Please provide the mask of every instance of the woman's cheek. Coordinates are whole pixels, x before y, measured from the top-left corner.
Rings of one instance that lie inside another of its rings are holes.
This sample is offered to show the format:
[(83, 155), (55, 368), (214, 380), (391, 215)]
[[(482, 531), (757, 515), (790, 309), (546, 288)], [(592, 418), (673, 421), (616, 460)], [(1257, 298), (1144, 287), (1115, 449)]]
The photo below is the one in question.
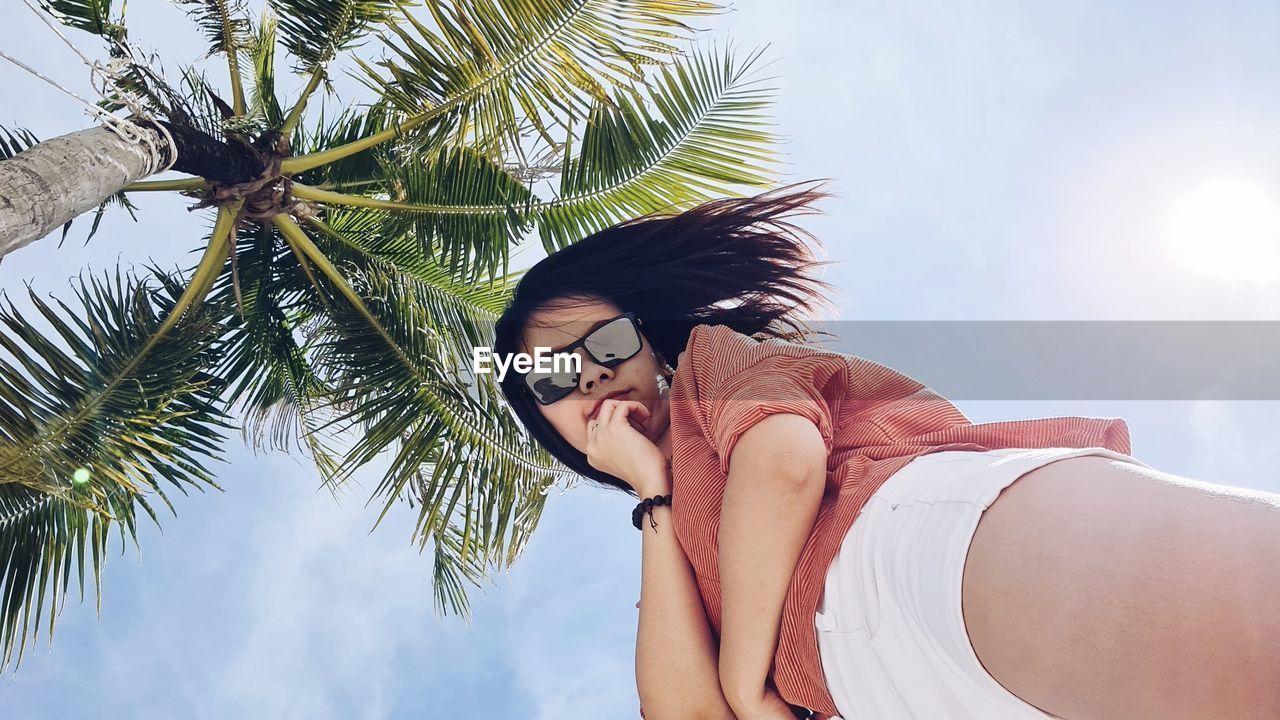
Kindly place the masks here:
[(544, 416), (556, 431), (576, 449), (585, 453), (586, 442), (585, 429), (579, 419), (575, 424), (574, 418), (556, 408), (556, 411), (544, 411)]

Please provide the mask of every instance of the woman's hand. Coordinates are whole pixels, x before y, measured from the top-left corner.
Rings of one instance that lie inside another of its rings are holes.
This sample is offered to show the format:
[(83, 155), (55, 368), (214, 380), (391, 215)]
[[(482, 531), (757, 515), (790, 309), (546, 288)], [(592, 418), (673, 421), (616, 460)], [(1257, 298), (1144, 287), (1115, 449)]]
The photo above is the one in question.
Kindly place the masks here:
[(595, 468), (624, 480), (638, 493), (646, 497), (670, 492), (671, 480), (667, 470), (667, 460), (653, 442), (641, 432), (650, 418), (650, 413), (641, 402), (634, 401), (605, 399), (595, 419), (588, 423), (586, 456), (588, 463)]

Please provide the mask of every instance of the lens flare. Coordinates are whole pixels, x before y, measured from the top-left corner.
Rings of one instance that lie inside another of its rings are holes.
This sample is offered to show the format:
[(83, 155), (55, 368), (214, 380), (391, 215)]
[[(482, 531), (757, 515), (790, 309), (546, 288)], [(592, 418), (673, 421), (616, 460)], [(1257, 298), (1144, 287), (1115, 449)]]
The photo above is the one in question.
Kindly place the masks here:
[(1280, 209), (1262, 186), (1242, 179), (1223, 178), (1209, 181), (1181, 196), (1175, 203), (1168, 220), (1168, 238), (1170, 249), (1178, 260), (1196, 271), (1226, 279), (1251, 281), (1260, 285), (1280, 279)]

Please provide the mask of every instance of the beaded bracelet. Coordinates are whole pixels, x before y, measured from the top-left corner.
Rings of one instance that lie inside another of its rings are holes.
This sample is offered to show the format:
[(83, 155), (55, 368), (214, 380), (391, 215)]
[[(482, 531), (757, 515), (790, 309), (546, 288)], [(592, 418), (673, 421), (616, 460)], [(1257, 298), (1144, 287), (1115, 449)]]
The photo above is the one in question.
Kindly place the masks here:
[(673, 496), (669, 495), (660, 495), (642, 500), (635, 508), (632, 514), (633, 524), (637, 530), (641, 530), (641, 520), (644, 514), (648, 512), (650, 519), (651, 526), (656, 530), (656, 523), (654, 522), (652, 508), (656, 506), (671, 505)]

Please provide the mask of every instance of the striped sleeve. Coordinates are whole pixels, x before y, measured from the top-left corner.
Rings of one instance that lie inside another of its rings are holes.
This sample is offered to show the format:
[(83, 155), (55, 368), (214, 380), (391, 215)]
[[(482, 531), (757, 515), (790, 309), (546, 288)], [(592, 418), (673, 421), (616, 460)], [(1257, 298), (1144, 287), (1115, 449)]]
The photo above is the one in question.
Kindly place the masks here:
[(708, 333), (691, 346), (695, 351), (690, 359), (702, 417), (708, 438), (720, 462), (720, 471), (727, 473), (731, 454), (739, 438), (755, 424), (772, 414), (795, 414), (806, 418), (818, 428), (829, 454), (833, 445), (833, 414), (825, 391), (838, 392), (844, 385), (847, 364), (841, 356), (791, 344), (759, 341), (721, 326), (700, 326), (694, 331)]

